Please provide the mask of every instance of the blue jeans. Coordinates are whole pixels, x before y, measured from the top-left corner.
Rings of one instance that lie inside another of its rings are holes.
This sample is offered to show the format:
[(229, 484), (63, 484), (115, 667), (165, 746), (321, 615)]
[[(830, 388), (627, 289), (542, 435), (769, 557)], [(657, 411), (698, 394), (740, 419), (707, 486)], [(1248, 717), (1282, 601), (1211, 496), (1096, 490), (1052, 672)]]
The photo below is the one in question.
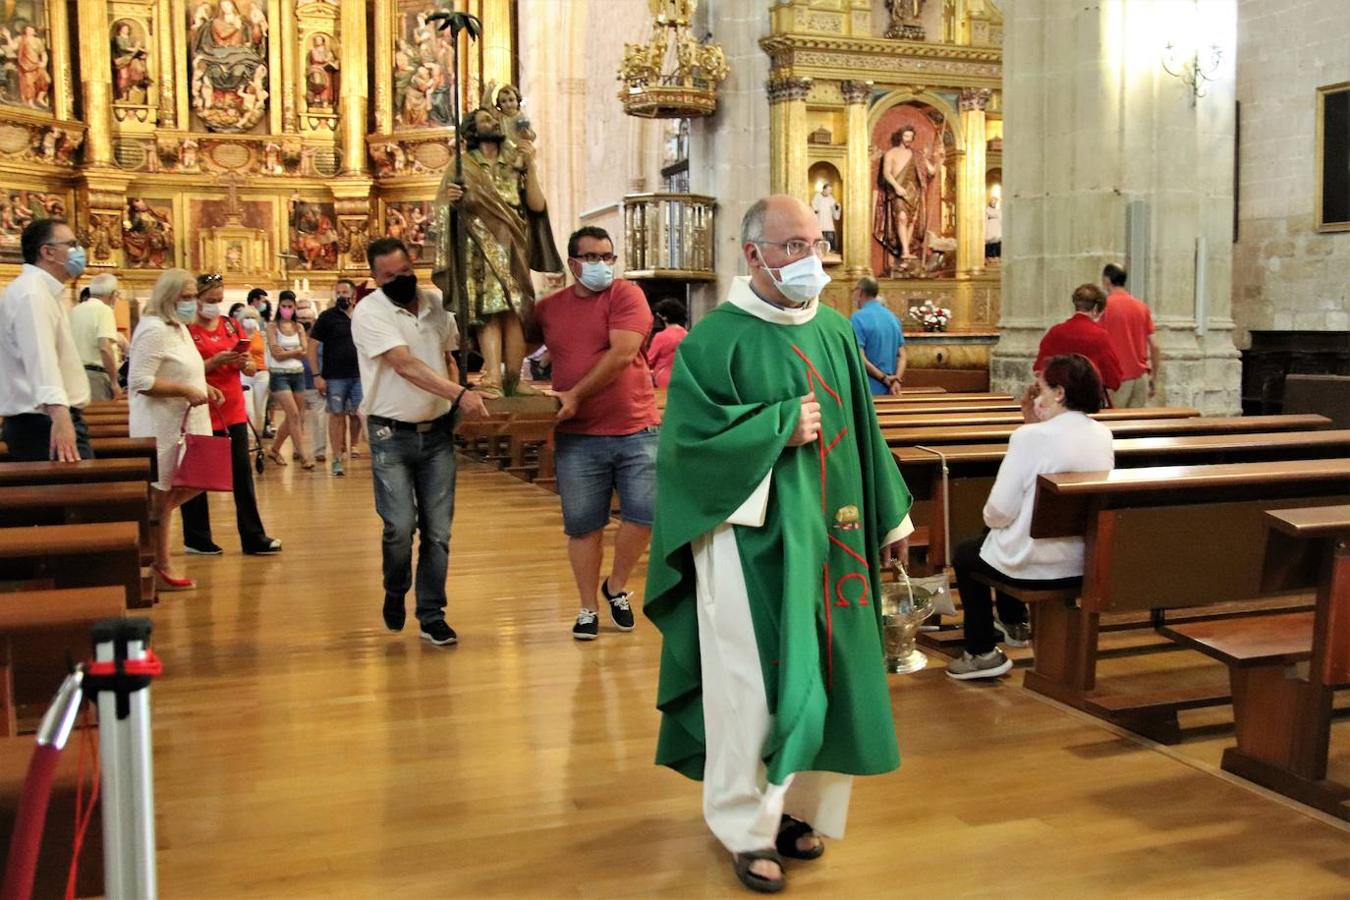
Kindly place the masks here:
[(355, 414), (358, 410), (363, 399), (362, 384), (358, 378), (349, 378), (345, 379), (331, 378), (326, 381), (327, 394), (326, 399), (328, 412), (332, 414)]
[(654, 426), (633, 434), (617, 436), (557, 433), (555, 437), (555, 459), (557, 486), (561, 498), (565, 533), (571, 537), (578, 537), (603, 529), (608, 523), (613, 492), (617, 489), (620, 501), (620, 514), (624, 521), (645, 526), (652, 525), (655, 493), (655, 467), (660, 428)]
[(420, 534), (415, 590), (417, 620), (424, 625), (444, 619), (451, 521), (453, 516), (456, 467), (449, 420), (425, 433), (397, 430), (372, 423), (369, 436), (372, 455), (375, 507), (383, 521), (382, 546), (383, 583), (386, 599), (398, 598), (401, 603), (413, 583), (412, 546), (414, 527)]

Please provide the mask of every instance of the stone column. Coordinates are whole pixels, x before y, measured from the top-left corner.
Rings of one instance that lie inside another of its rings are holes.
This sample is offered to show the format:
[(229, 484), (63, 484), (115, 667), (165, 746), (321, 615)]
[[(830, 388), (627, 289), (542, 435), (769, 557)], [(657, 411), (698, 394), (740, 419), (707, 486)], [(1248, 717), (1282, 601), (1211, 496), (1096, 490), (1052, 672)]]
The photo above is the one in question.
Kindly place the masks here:
[(366, 136), (368, 71), (367, 66), (368, 46), (365, 4), (346, 3), (341, 6), (340, 32), (341, 46), (341, 71), (340, 88), (342, 159), (341, 171), (343, 175), (364, 175), (367, 170)]
[(174, 46), (175, 42), (174, 36), (178, 31), (169, 24), (176, 21), (173, 17), (173, 6), (170, 0), (157, 0), (155, 23), (158, 31), (157, 49), (158, 55), (158, 106), (157, 123), (160, 127), (172, 129), (176, 127), (177, 120), (175, 95), (176, 67)]
[(800, 198), (805, 202), (810, 200), (806, 141), (807, 125), (806, 102), (812, 83), (810, 78), (788, 77), (769, 80), (767, 84), (771, 121), (771, 161), (770, 174), (771, 190), (776, 193), (786, 193)]
[(957, 275), (980, 275), (984, 269), (985, 187), (987, 162), (987, 144), (985, 120), (985, 111), (992, 92), (986, 89), (966, 89), (961, 92), (959, 100), (960, 118), (964, 140), (964, 149), (958, 173), (957, 236)]
[(872, 82), (856, 81), (840, 82), (840, 88), (847, 110), (845, 188), (843, 200), (844, 238), (843, 254), (846, 277), (853, 279), (870, 274), (870, 214), (871, 192), (867, 187), (871, 182), (869, 171), (869, 150), (870, 138), (867, 127), (867, 104), (872, 88)]
[(83, 92), (84, 117), (87, 127), (85, 146), (85, 159), (87, 166), (104, 167), (113, 165), (112, 132), (112, 103), (110, 29), (106, 4), (89, 2), (77, 5), (80, 42), (80, 80)]
[[(1005, 120), (1013, 125), (1005, 135), (1002, 336), (992, 364), (992, 383), (997, 390), (1018, 390), (1027, 383), (1039, 340), (1047, 326), (1069, 317), (1071, 290), (1080, 283), (1099, 282), (1104, 263), (1125, 261), (1133, 271), (1130, 282), (1152, 309), (1162, 352), (1159, 403), (1197, 407), (1207, 413), (1233, 413), (1239, 409), (1240, 362), (1232, 339), (1231, 298), (1236, 0), (1210, 0), (1204, 7), (1202, 43), (1217, 43), (1224, 51), (1221, 66), (1193, 106), (1189, 88), (1161, 69), (1160, 47), (1176, 18), (1176, 4), (1166, 0), (1099, 0), (1091, 4), (1064, 4), (1054, 0), (1019, 0), (1018, 15), (1007, 20), (1004, 44)], [(1049, 52), (1064, 45), (1076, 47), (1072, 55)]]

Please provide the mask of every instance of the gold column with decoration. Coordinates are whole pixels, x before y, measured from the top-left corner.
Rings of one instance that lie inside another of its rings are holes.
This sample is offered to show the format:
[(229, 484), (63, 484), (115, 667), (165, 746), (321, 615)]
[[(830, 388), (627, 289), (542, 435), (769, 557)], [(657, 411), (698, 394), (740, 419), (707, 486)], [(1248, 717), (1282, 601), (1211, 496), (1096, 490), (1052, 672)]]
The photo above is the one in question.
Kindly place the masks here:
[(340, 34), (342, 52), (341, 57), (342, 163), (341, 170), (343, 175), (364, 175), (367, 170), (367, 155), (365, 141), (367, 117), (368, 45), (365, 3), (344, 3), (341, 8)]
[[(66, 2), (48, 2), (46, 6), (48, 11), (50, 32), (49, 56), (52, 78), (52, 109), (57, 120), (67, 120), (72, 117), (74, 107), (73, 84), (71, 76), (70, 31)], [(105, 42), (108, 38), (106, 29), (102, 36)]]
[(484, 83), (496, 80), (500, 83), (513, 81), (512, 61), (511, 6), (510, 0), (481, 0), (481, 10), (483, 26), (482, 46)]
[(298, 70), (298, 53), (295, 0), (278, 0), (280, 18), (275, 22), (282, 27), (281, 54), (281, 68), (269, 74), (269, 80), (274, 98), (277, 84), (281, 84), (281, 103), (283, 132), (294, 133), (300, 131), (296, 93), (296, 74)]
[(171, 129), (176, 127), (177, 115), (175, 97), (176, 71), (175, 50), (175, 36), (173, 5), (170, 0), (157, 0), (155, 27), (159, 63), (158, 68), (158, 126)]
[[(179, 130), (188, 130), (191, 125), (191, 84), (188, 74), (188, 54), (184, 47), (184, 52), (173, 53), (174, 63), (174, 76), (177, 87), (177, 121)], [(168, 36), (173, 36), (174, 44), (181, 40), (186, 41), (186, 30), (188, 26), (186, 0), (172, 0), (172, 17), (169, 24)]]
[(871, 193), (867, 188), (871, 181), (869, 170), (869, 138), (867, 126), (867, 104), (873, 83), (865, 81), (842, 81), (840, 91), (846, 105), (846, 138), (845, 195), (843, 199), (845, 275), (854, 279), (870, 274), (870, 233), (869, 220)]
[(113, 162), (112, 141), (112, 104), (110, 32), (107, 5), (101, 2), (85, 2), (78, 5), (80, 83), (83, 91), (84, 118), (87, 126), (85, 149), (85, 164), (95, 167), (111, 166)]
[(985, 110), (992, 93), (987, 89), (963, 89), (960, 94), (959, 103), (960, 117), (965, 146), (958, 173), (957, 245), (957, 274), (978, 275), (984, 272), (985, 189), (987, 148)]
[(374, 43), (375, 75), (375, 132), (386, 136), (392, 132), (393, 126), (392, 94), (393, 40), (393, 21), (396, 10), (394, 0), (376, 0), (374, 17), (375, 25)]
[(776, 193), (788, 193), (806, 202), (810, 200), (806, 143), (807, 121), (806, 99), (811, 89), (812, 79), (800, 77), (770, 78), (767, 88), (771, 110), (771, 152), (770, 175), (771, 190)]

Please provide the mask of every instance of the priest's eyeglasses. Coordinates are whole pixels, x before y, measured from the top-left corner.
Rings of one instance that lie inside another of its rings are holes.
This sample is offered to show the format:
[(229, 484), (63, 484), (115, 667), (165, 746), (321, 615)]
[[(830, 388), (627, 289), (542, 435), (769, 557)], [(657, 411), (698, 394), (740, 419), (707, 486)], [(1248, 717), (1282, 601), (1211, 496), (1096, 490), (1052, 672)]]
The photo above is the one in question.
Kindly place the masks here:
[(809, 241), (798, 239), (785, 241), (754, 241), (759, 245), (771, 245), (783, 248), (787, 256), (794, 260), (804, 257), (809, 251), (822, 258), (832, 249), (828, 240)]
[(587, 253), (574, 256), (573, 258), (586, 263), (604, 263), (610, 265), (614, 264), (617, 260), (617, 256), (612, 253)]

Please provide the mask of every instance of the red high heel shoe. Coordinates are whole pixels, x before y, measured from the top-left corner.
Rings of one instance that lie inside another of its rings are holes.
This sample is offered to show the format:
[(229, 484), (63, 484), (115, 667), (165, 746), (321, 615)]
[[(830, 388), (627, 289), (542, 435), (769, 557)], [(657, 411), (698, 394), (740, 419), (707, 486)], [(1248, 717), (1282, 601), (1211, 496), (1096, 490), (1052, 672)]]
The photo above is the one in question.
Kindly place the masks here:
[(186, 591), (195, 589), (197, 583), (189, 578), (174, 578), (161, 569), (155, 566), (154, 571), (157, 589), (164, 592)]

